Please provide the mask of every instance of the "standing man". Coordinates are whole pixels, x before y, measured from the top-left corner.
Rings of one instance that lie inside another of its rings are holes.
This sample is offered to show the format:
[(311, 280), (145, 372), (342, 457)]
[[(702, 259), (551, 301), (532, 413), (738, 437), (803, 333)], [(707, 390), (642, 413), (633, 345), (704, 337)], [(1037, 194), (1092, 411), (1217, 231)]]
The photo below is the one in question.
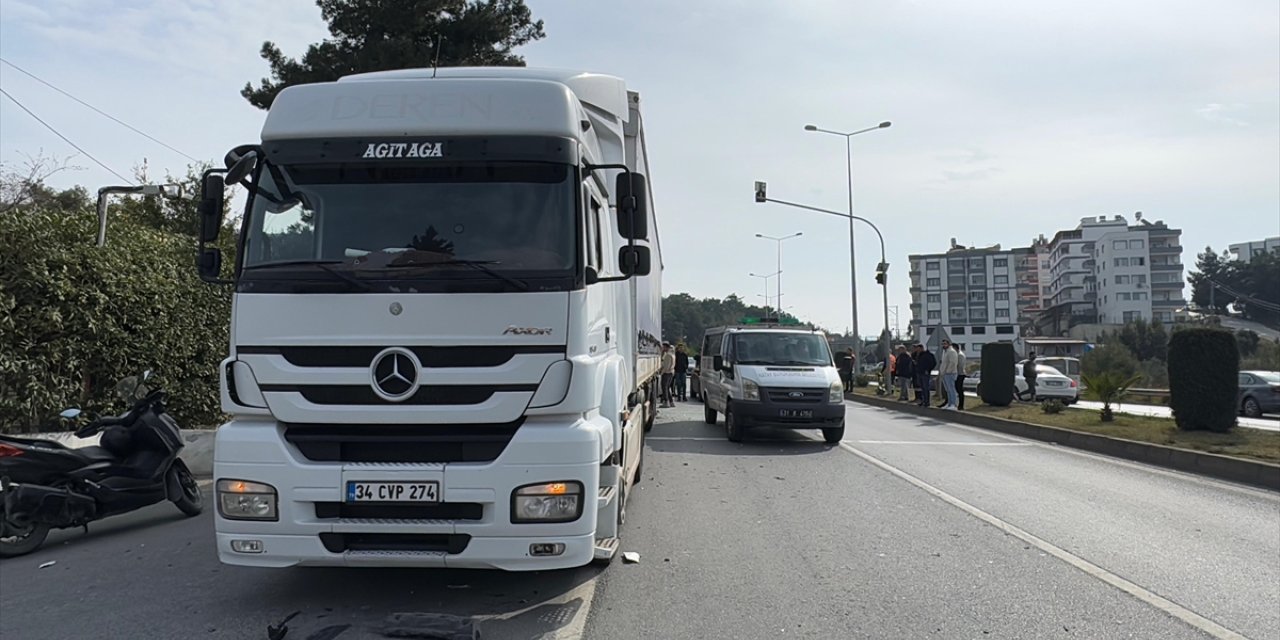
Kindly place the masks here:
[(959, 344), (952, 343), (958, 357), (958, 372), (955, 384), (958, 400), (957, 410), (964, 410), (965, 400), (965, 395), (964, 382), (966, 378), (967, 362), (967, 358)]
[(907, 401), (909, 390), (912, 386), (912, 381), (914, 377), (913, 360), (911, 356), (907, 351), (905, 345), (898, 345), (897, 350), (897, 355), (895, 359), (895, 370), (896, 380), (900, 391), (898, 401)]
[(684, 343), (679, 343), (676, 348), (674, 375), (675, 395), (676, 399), (680, 401), (687, 401), (686, 381), (689, 365), (689, 358)]
[(939, 368), (943, 389), (946, 399), (944, 404), (941, 408), (945, 410), (956, 410), (958, 403), (956, 391), (956, 381), (958, 374), (958, 353), (953, 349), (950, 341), (944, 339), (941, 343), (941, 362)]
[(668, 342), (662, 342), (661, 369), (661, 407), (673, 407), (674, 405), (671, 394), (674, 375), (676, 358)]
[(915, 365), (916, 380), (921, 392), (917, 405), (926, 407), (930, 406), (932, 373), (938, 363), (934, 355), (928, 351), (924, 344), (916, 344), (917, 355)]
[(846, 393), (852, 390), (855, 359), (852, 346), (838, 356), (838, 366), (839, 374), (844, 385), (844, 389)]
[(1037, 373), (1036, 356), (1034, 352), (1030, 352), (1027, 360), (1023, 365), (1023, 369), (1022, 374), (1028, 386), (1026, 401), (1034, 402), (1036, 398), (1036, 383)]

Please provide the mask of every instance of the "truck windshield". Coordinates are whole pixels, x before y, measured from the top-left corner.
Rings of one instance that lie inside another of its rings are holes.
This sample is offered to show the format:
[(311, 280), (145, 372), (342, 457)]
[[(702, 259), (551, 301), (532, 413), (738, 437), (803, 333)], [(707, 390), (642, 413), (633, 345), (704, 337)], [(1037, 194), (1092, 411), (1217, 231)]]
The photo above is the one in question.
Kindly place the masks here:
[(735, 355), (734, 359), (737, 364), (792, 366), (828, 366), (832, 364), (831, 355), (826, 341), (822, 336), (814, 334), (749, 332), (736, 334), (734, 343)]
[(356, 163), (267, 166), (259, 180), (261, 192), (248, 215), (243, 264), (246, 273), (318, 267), (354, 279), (499, 278), (511, 282), (513, 278), (572, 274), (576, 257), (575, 188), (570, 165), (550, 163), (492, 163), (422, 166), (395, 166)]

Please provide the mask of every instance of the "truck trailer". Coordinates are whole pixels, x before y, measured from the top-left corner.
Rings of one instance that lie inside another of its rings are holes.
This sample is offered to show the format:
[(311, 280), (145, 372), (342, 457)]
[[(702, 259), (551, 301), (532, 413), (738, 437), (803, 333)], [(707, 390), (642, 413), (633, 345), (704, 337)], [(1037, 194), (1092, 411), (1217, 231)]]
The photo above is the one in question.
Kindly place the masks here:
[[(226, 168), (206, 172), (201, 207), (199, 270), (204, 281), (233, 288), (229, 354), (220, 367), (222, 408), (231, 418), (217, 429), (214, 467), (217, 553), (223, 563), (253, 566), (404, 566), (542, 570), (610, 562), (617, 553), (629, 488), (640, 480), (645, 431), (653, 424), (660, 390), (661, 258), (651, 193), (640, 98), (621, 78), (586, 72), (501, 67), (412, 69), (367, 73), (283, 89), (267, 113), (260, 140), (227, 153)], [(224, 192), (234, 184), (248, 191), (234, 254), (226, 268), (215, 242), (223, 225)]]

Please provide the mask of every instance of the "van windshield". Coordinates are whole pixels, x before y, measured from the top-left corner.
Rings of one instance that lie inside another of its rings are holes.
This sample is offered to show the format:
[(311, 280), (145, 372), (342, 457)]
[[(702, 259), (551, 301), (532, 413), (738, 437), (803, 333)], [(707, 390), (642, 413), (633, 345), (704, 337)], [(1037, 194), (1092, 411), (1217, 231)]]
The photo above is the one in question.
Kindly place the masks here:
[(736, 364), (753, 365), (807, 366), (832, 366), (831, 354), (826, 341), (822, 336), (813, 334), (750, 332), (737, 334), (734, 339), (734, 360)]

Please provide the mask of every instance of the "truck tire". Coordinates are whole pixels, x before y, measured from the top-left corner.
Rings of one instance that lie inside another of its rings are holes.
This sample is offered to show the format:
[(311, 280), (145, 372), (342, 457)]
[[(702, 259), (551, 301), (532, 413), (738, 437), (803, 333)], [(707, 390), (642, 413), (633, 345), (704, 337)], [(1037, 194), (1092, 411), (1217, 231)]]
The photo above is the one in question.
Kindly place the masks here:
[(823, 437), (825, 442), (829, 444), (837, 444), (843, 439), (845, 431), (845, 423), (841, 421), (841, 424), (837, 427), (822, 428)]
[(712, 425), (716, 424), (717, 420), (717, 412), (711, 408), (705, 395), (703, 399), (704, 405), (704, 420), (705, 424)]
[(740, 420), (735, 417), (731, 409), (731, 405), (726, 403), (724, 418), (728, 440), (732, 442), (742, 442), (745, 435), (745, 428)]
[(646, 433), (651, 431), (655, 425), (657, 413), (657, 409), (654, 402), (654, 396), (650, 393), (646, 393), (645, 418), (643, 429)]

